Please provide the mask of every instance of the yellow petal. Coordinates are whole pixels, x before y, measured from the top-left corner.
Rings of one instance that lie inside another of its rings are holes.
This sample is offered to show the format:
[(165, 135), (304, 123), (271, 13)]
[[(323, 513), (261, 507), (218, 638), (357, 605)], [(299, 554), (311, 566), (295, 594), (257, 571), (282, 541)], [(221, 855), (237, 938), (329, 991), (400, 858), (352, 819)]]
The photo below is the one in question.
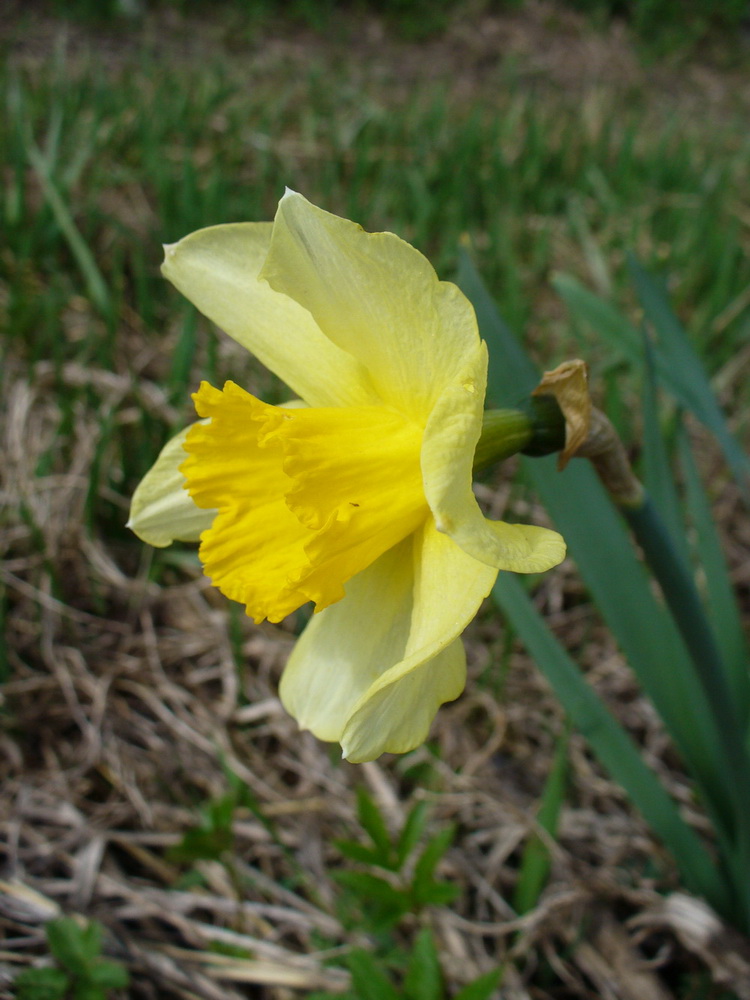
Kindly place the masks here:
[(285, 707), (303, 729), (310, 729), (319, 738), (330, 741), (339, 741), (348, 718), (355, 704), (384, 671), (402, 658), (408, 638), (413, 589), (412, 542), (411, 536), (388, 551), (369, 567), (348, 582), (344, 599), (313, 616), (295, 645), (281, 679), (280, 696)]
[(286, 294), (308, 310), (322, 331), (333, 341), (365, 366), (381, 399), (412, 418), (423, 421), (444, 384), (458, 370), (465, 354), (476, 346), (479, 338), (473, 308), (456, 286), (439, 281), (427, 259), (415, 249), (391, 233), (366, 234), (358, 225), (314, 207), (301, 196), (290, 191), (280, 202), (274, 224), (270, 250), (260, 275), (275, 289)]
[(439, 531), (446, 533), (469, 555), (494, 568), (526, 573), (544, 571), (561, 562), (565, 555), (565, 544), (560, 534), (542, 527), (491, 521), (483, 516), (472, 491), (472, 472), (474, 452), (481, 433), (487, 364), (486, 346), (482, 344), (473, 354), (456, 380), (444, 389), (429, 418), (425, 431), (421, 457), (425, 494)]
[(408, 669), (396, 680), (374, 690), (362, 708), (354, 712), (341, 739), (343, 756), (353, 763), (360, 763), (377, 758), (382, 752), (405, 753), (420, 745), (427, 738), (432, 721), (441, 705), (455, 699), (463, 692), (466, 681), (466, 657), (462, 641), (459, 637), (431, 658), (415, 662), (413, 657)]
[(310, 599), (322, 608), (344, 596), (343, 584), (414, 530), (427, 516), (419, 464), (420, 430), (382, 407), (340, 408), (284, 408), (267, 406), (229, 381), (221, 392), (204, 382), (195, 398), (197, 411), (212, 421), (193, 430), (184, 444), (189, 456), (182, 467), (196, 505), (219, 509), (211, 529), (203, 534), (200, 553), (207, 577), (228, 597), (243, 602), (254, 619), (278, 621)]
[(325, 336), (305, 309), (284, 295), (274, 291), (257, 277), (270, 246), (272, 223), (246, 223), (216, 226), (200, 230), (165, 248), (164, 274), (200, 311), (251, 352), (310, 405), (352, 405), (373, 403), (377, 399), (362, 365)]
[(216, 511), (198, 508), (184, 488), (185, 478), (178, 468), (186, 457), (183, 445), (190, 428), (185, 428), (165, 445), (154, 464), (137, 487), (132, 499), (128, 525), (142, 540), (155, 547), (166, 547), (176, 540), (197, 541), (202, 531), (211, 526)]
[(356, 762), (374, 758), (385, 751), (404, 752), (423, 742), (439, 705), (458, 696), (465, 682), (463, 651), (457, 639), (491, 588), (497, 572), (468, 556), (429, 522), (346, 585), (346, 598), (312, 618), (293, 651), (281, 681), (282, 702), (303, 728), (310, 728), (319, 738), (341, 742), (346, 757)]

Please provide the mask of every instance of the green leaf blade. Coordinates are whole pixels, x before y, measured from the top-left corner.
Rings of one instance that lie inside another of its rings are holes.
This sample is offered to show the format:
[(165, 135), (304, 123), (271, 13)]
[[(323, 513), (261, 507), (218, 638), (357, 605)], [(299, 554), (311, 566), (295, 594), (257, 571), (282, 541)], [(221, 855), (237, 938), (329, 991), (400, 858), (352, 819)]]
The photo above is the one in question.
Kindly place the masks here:
[(404, 991), (408, 1000), (441, 1000), (443, 993), (442, 976), (437, 952), (431, 931), (427, 928), (423, 928), (415, 940), (410, 956), (404, 981)]

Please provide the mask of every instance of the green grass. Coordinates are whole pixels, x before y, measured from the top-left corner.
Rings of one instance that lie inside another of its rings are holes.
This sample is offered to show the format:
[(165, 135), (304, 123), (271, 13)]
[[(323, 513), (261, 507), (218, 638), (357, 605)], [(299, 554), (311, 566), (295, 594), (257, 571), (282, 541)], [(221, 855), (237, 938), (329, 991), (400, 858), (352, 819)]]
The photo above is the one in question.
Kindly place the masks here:
[[(553, 273), (563, 270), (627, 306), (625, 252), (635, 250), (646, 265), (659, 267), (670, 281), (670, 295), (713, 373), (730, 361), (746, 340), (750, 319), (750, 263), (744, 181), (750, 170), (750, 141), (744, 117), (730, 105), (708, 121), (678, 102), (654, 101), (640, 91), (566, 95), (511, 67), (498, 72), (471, 96), (460, 98), (426, 80), (403, 91), (383, 64), (381, 75), (365, 70), (340, 46), (288, 69), (280, 59), (256, 69), (240, 54), (220, 62), (208, 48), (204, 60), (155, 57), (145, 32), (142, 44), (123, 44), (115, 66), (62, 51), (31, 72), (5, 67), (0, 70), (7, 114), (0, 118), (1, 215), (5, 236), (0, 264), (5, 303), (3, 341), (7, 353), (26, 362), (71, 362), (144, 376), (142, 346), (153, 354), (144, 374), (165, 388), (178, 422), (190, 412), (188, 394), (199, 378), (246, 377), (224, 358), (218, 336), (184, 304), (159, 275), (160, 247), (201, 226), (233, 220), (271, 218), (285, 184), (370, 229), (392, 229), (425, 251), (443, 276), (452, 276), (460, 237), (469, 234), (482, 272), (508, 323), (527, 336), (540, 360), (548, 366), (572, 349), (566, 314), (550, 283)], [(112, 487), (126, 494), (153, 458), (171, 420), (151, 416), (123, 442), (117, 424), (112, 425), (108, 469), (120, 462), (124, 473)], [(59, 384), (66, 410), (92, 390)], [(591, 334), (589, 361), (607, 357)]]
[[(428, 253), (442, 272), (451, 271), (459, 234), (468, 232), (477, 246), (480, 264), (507, 318), (521, 326), (532, 315), (534, 295), (545, 285), (550, 267), (572, 268), (603, 282), (612, 271), (618, 284), (622, 251), (631, 248), (660, 263), (675, 279), (674, 293), (697, 337), (720, 316), (718, 361), (732, 354), (750, 310), (739, 308), (750, 278), (742, 181), (750, 166), (750, 139), (740, 117), (702, 123), (683, 110), (648, 111), (646, 94), (625, 102), (529, 93), (511, 76), (466, 105), (429, 85), (417, 86), (407, 98), (396, 98), (386, 81), (379, 94), (351, 76), (347, 67), (312, 66), (303, 76), (241, 79), (228, 65), (170, 66), (135, 52), (119, 73), (65, 59), (32, 74), (4, 74), (9, 114), (0, 139), (6, 180), (2, 209), (7, 235), (4, 268), (11, 287), (11, 328), (22, 337), (33, 327), (38, 357), (49, 353), (60, 321), (56, 311), (75, 293), (84, 293), (112, 328), (125, 302), (153, 329), (163, 319), (169, 294), (158, 275), (159, 246), (200, 226), (233, 219), (269, 218), (286, 183), (335, 211), (355, 217), (368, 228), (391, 227)], [(79, 257), (49, 189), (68, 211), (104, 280), (104, 293)], [(43, 300), (28, 293), (37, 280), (48, 294)]]

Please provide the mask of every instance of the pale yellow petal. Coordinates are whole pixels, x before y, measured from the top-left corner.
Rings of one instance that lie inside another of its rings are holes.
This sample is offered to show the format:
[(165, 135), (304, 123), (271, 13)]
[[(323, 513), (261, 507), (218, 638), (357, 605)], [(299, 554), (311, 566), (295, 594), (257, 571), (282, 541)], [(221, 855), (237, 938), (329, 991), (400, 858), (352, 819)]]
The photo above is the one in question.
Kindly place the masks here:
[(422, 449), (422, 466), (425, 494), (439, 531), (446, 533), (469, 555), (494, 568), (526, 573), (544, 571), (561, 562), (565, 555), (565, 543), (559, 534), (543, 527), (492, 521), (483, 516), (472, 491), (473, 456), (481, 431), (487, 364), (486, 349), (483, 344), (467, 361), (466, 366), (457, 379), (443, 390), (427, 422)]
[(383, 752), (402, 753), (419, 745), (427, 737), (430, 725), (440, 705), (457, 697), (463, 688), (465, 678), (463, 653), (457, 647), (461, 633), (476, 614), (482, 601), (490, 593), (498, 571), (470, 557), (447, 536), (438, 532), (429, 520), (421, 531), (414, 536), (414, 577), (409, 633), (403, 659), (382, 673), (354, 707), (340, 740), (345, 757), (354, 762), (372, 759)]
[(303, 728), (310, 728), (319, 738), (341, 742), (346, 758), (355, 761), (371, 759), (386, 751), (403, 752), (423, 742), (439, 705), (458, 696), (464, 685), (464, 659), (458, 638), (495, 582), (496, 571), (470, 558), (428, 520), (420, 530), (391, 550), (346, 585), (346, 598), (312, 618), (291, 655), (281, 683), (281, 700)]
[(460, 367), (463, 358), (479, 341), (474, 309), (456, 286), (440, 281), (425, 256), (392, 233), (366, 233), (358, 225), (314, 207), (300, 195), (290, 192), (281, 200), (274, 224), (271, 248), (261, 273), (278, 292), (283, 292), (309, 310), (324, 334), (364, 364), (381, 399), (422, 423), (440, 391)]
[(200, 311), (253, 354), (310, 405), (358, 405), (377, 401), (369, 380), (361, 364), (325, 336), (307, 311), (297, 303), (257, 279), (270, 245), (272, 223), (245, 223), (216, 226), (200, 230), (165, 248), (164, 274)]
[(441, 705), (457, 698), (463, 692), (466, 681), (466, 658), (462, 640), (458, 638), (430, 658), (411, 664), (408, 670), (397, 680), (373, 691), (363, 706), (352, 715), (341, 739), (343, 756), (354, 764), (376, 759), (382, 752), (405, 753), (420, 745), (427, 738), (432, 721)]
[(198, 508), (184, 487), (185, 478), (179, 468), (186, 457), (183, 445), (190, 428), (185, 428), (165, 445), (154, 464), (137, 487), (132, 499), (128, 526), (142, 540), (155, 547), (166, 547), (176, 540), (197, 541), (202, 531), (210, 527), (215, 515), (215, 510)]
[(281, 679), (280, 696), (285, 707), (303, 729), (309, 729), (320, 739), (338, 741), (353, 707), (386, 668), (402, 659), (408, 639), (413, 588), (412, 538), (407, 538), (384, 554), (374, 563), (347, 583), (344, 599), (313, 616), (294, 647)]

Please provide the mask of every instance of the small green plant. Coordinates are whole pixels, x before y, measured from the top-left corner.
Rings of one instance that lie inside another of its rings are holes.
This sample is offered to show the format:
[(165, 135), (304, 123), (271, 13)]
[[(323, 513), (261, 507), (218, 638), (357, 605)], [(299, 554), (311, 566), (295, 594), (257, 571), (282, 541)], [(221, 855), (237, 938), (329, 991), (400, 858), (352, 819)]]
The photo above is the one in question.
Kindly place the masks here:
[(387, 877), (368, 871), (342, 871), (334, 874), (335, 880), (349, 891), (342, 901), (343, 912), (354, 912), (374, 932), (387, 931), (396, 925), (406, 914), (418, 912), (426, 906), (449, 904), (459, 892), (457, 886), (436, 878), (435, 873), (438, 864), (453, 841), (456, 829), (452, 826), (446, 827), (430, 838), (417, 855), (416, 848), (425, 830), (427, 807), (424, 802), (417, 802), (410, 811), (400, 832), (394, 835), (389, 832), (381, 812), (365, 790), (360, 787), (357, 792), (358, 818), (371, 843), (365, 843), (349, 840), (340, 840), (335, 843), (345, 858), (385, 871)]
[(181, 840), (167, 851), (167, 859), (177, 864), (189, 865), (197, 861), (226, 861), (234, 843), (233, 823), (237, 809), (247, 809), (260, 821), (277, 844), (283, 846), (274, 825), (264, 814), (257, 800), (243, 779), (232, 771), (226, 761), (222, 761), (227, 790), (223, 795), (210, 801), (198, 810), (199, 820), (197, 824), (186, 831)]
[(57, 962), (57, 966), (27, 969), (16, 978), (15, 983), (19, 1000), (105, 1000), (112, 990), (125, 988), (129, 981), (128, 971), (120, 964), (103, 958), (101, 954), (103, 927), (96, 922), (83, 923), (72, 917), (65, 917), (48, 922), (45, 929), (51, 954)]
[[(424, 928), (417, 937), (400, 973), (394, 976), (386, 971), (382, 962), (370, 952), (360, 948), (351, 951), (347, 960), (352, 979), (352, 989), (345, 994), (314, 993), (309, 1000), (397, 1000), (443, 1000), (446, 996), (438, 955), (432, 933), (428, 928)], [(502, 968), (497, 968), (471, 981), (453, 996), (453, 1000), (487, 1000), (498, 986), (502, 975)]]
[(224, 854), (231, 849), (234, 841), (232, 826), (235, 811), (239, 803), (235, 789), (231, 789), (227, 794), (209, 802), (199, 810), (199, 822), (185, 832), (181, 840), (167, 851), (168, 860), (180, 864), (188, 864), (203, 860), (221, 860)]

